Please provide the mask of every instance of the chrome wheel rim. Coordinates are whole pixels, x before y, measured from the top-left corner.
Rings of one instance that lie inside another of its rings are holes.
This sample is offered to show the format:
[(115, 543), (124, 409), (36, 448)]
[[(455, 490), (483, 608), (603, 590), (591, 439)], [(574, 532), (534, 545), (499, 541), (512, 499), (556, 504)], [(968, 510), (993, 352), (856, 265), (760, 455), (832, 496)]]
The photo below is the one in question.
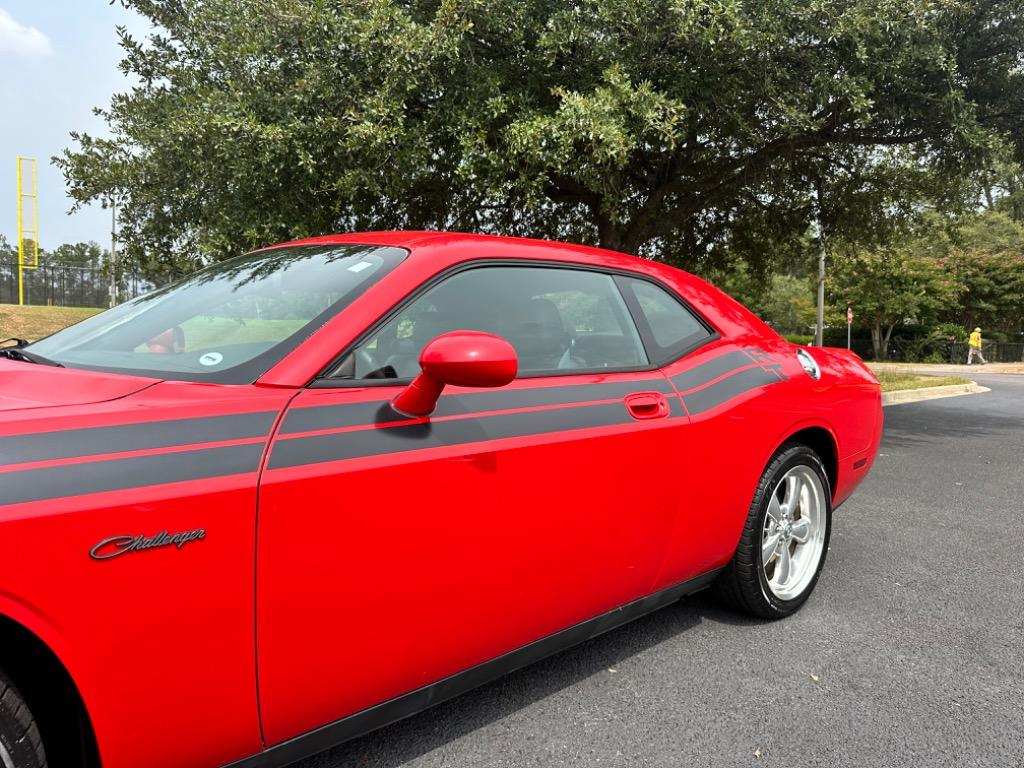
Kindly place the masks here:
[(809, 466), (801, 465), (792, 468), (783, 476), (771, 494), (762, 532), (762, 567), (768, 588), (779, 600), (791, 600), (801, 595), (814, 578), (823, 554), (826, 522), (826, 503), (823, 485), (816, 472)]

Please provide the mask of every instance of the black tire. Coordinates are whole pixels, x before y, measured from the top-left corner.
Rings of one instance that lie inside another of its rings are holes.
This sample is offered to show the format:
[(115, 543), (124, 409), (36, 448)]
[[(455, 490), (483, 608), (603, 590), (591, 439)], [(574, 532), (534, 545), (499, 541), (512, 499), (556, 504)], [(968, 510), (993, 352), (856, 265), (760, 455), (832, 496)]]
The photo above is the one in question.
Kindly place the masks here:
[[(715, 588), (721, 599), (734, 608), (760, 618), (775, 619), (786, 617), (800, 608), (814, 589), (826, 559), (831, 529), (831, 490), (827, 474), (820, 458), (813, 450), (803, 444), (786, 444), (781, 447), (772, 458), (760, 479), (736, 550), (730, 563), (716, 581)], [(824, 507), (825, 519), (824, 542), (818, 564), (812, 578), (799, 595), (787, 600), (779, 599), (769, 587), (762, 564), (761, 541), (771, 495), (787, 472), (800, 465), (808, 467), (817, 475), (825, 492)]]
[(37, 725), (29, 709), (20, 693), (4, 672), (0, 669), (0, 767), (5, 766), (9, 760), (14, 768), (46, 768), (47, 763), (42, 743)]

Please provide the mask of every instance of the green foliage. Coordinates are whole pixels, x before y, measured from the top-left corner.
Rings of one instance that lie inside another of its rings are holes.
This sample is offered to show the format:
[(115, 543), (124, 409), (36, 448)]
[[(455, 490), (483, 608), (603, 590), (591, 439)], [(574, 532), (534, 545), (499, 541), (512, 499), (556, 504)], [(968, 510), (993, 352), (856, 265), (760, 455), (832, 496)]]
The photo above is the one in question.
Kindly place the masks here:
[(950, 314), (964, 327), (982, 326), (991, 331), (1015, 332), (1024, 325), (1024, 251), (1010, 251), (956, 250), (945, 260), (945, 265), (962, 287), (959, 300)]
[(50, 264), (84, 267), (99, 268), (109, 257), (109, 253), (103, 249), (94, 241), (63, 244), (41, 255), (41, 259)]
[(0, 263), (17, 263), (17, 248), (8, 241), (4, 235), (0, 234)]
[(852, 306), (862, 322), (870, 323), (876, 359), (885, 359), (888, 343), (894, 327), (911, 318), (919, 324), (926, 323), (957, 298), (960, 290), (958, 282), (942, 271), (933, 257), (925, 253), (931, 246), (930, 240), (918, 238), (896, 243), (888, 248), (849, 249), (833, 261), (829, 289), (833, 305), (838, 309)]
[(947, 226), (948, 239), (937, 244), (934, 249), (938, 254), (937, 268), (952, 276), (961, 287), (957, 300), (943, 311), (943, 319), (966, 328), (981, 325), (991, 332), (1014, 335), (1024, 327), (1024, 222), (1015, 221), (1008, 212), (997, 209), (961, 216)]
[(814, 341), (814, 335), (800, 334), (783, 334), (783, 338), (794, 344), (801, 345), (811, 345)]
[(693, 270), (697, 275), (710, 282), (763, 318), (765, 314), (765, 306), (772, 276), (766, 273), (752, 269), (748, 263), (737, 258), (730, 258), (714, 265), (700, 264)]
[(814, 180), (822, 181), (831, 231), (869, 233), (928, 179), (986, 165), (995, 147), (1015, 152), (1024, 82), (1018, 63), (1024, 46), (1024, 0), (849, 0), (839, 3), (816, 0), (345, 0), (122, 0), (155, 25), (147, 41), (122, 32), (123, 70), (138, 83), (102, 110), (111, 138), (73, 134), (78, 146), (57, 158), (77, 202), (116, 199), (127, 254), (150, 273), (181, 271), (264, 243), (349, 228), (444, 228), (564, 238), (631, 251), (705, 270), (738, 259), (749, 262), (756, 277), (806, 236)]
[(929, 335), (932, 338), (950, 340), (960, 342), (966, 341), (968, 337), (968, 332), (964, 326), (958, 323), (948, 321), (939, 323), (933, 327)]
[(877, 354), (882, 355), (891, 332), (908, 318), (916, 321), (917, 326), (904, 326), (901, 337), (920, 337), (924, 345), (945, 341), (952, 337), (963, 342), (969, 329), (981, 325), (990, 341), (1003, 337), (1016, 339), (1024, 325), (1024, 223), (1014, 221), (1009, 213), (996, 208), (951, 218), (930, 214), (889, 247), (864, 247), (846, 242), (839, 245), (830, 276), (830, 315), (837, 323), (848, 302), (853, 305), (858, 323), (868, 318)]
[(773, 275), (762, 318), (771, 323), (776, 330), (794, 333), (805, 332), (815, 324), (815, 286), (808, 280), (785, 275)]

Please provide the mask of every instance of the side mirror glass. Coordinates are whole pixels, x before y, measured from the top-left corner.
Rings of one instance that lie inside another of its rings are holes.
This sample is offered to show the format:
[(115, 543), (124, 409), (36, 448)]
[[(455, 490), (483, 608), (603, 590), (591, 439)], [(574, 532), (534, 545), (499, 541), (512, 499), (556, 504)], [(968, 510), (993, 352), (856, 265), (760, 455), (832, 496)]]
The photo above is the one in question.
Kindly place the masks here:
[(513, 381), (518, 371), (518, 361), (514, 347), (507, 341), (495, 335), (476, 331), (453, 331), (436, 337), (424, 347), (419, 359), (421, 373), (391, 401), (391, 406), (397, 413), (413, 417), (424, 417), (433, 412), (445, 385), (488, 388), (501, 387)]

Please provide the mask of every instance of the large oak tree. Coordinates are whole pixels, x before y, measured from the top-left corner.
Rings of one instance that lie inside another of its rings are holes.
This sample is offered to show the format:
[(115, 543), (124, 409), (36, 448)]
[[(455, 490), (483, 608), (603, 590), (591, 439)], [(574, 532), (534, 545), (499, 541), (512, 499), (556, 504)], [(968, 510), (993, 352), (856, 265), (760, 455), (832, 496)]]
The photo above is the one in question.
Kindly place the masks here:
[[(58, 158), (77, 201), (117, 198), (124, 243), (132, 256), (151, 267), (197, 256), (221, 258), (266, 242), (351, 228), (444, 228), (567, 238), (693, 265), (725, 242), (740, 251), (806, 231), (813, 180), (843, 167), (870, 167), (892, 147), (933, 168), (956, 169), (977, 165), (997, 143), (1022, 141), (1024, 0), (322, 0), (122, 0), (156, 25), (145, 41), (122, 32), (125, 71), (139, 83), (104, 110), (111, 138), (74, 134), (78, 146)], [(831, 205), (834, 225), (854, 212), (841, 195)]]

